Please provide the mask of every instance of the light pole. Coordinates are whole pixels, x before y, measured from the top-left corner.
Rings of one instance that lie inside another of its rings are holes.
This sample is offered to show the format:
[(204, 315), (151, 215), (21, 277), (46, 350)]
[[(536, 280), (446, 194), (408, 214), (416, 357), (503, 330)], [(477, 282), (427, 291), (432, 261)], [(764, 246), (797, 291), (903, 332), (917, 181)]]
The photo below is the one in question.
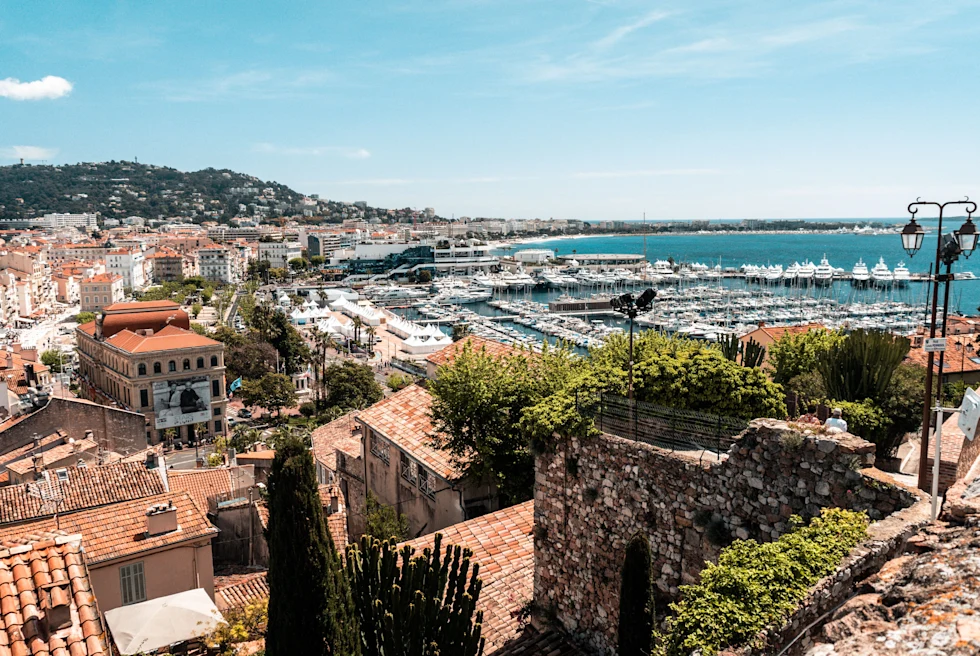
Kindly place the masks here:
[(635, 299), (630, 292), (611, 299), (610, 304), (613, 310), (624, 315), (629, 318), (629, 358), (628, 381), (628, 398), (632, 403), (633, 397), (633, 370), (634, 366), (633, 347), (634, 319), (640, 314), (653, 310), (652, 305), (657, 293), (653, 288), (649, 288)]
[[(936, 338), (939, 289), (940, 282), (945, 283), (941, 337), (946, 338), (947, 319), (950, 285), (952, 280), (951, 267), (961, 254), (968, 259), (976, 247), (978, 235), (976, 227), (972, 221), (972, 213), (977, 210), (977, 204), (967, 199), (942, 203), (918, 201), (909, 204), (908, 210), (913, 216), (901, 233), (903, 247), (911, 259), (922, 245), (925, 230), (914, 220), (920, 206), (933, 206), (939, 209), (938, 235), (934, 268), (930, 330), (930, 338)], [(929, 352), (926, 376), (918, 480), (918, 487), (924, 491), (928, 484), (926, 470), (926, 456), (928, 452), (932, 394), (935, 359), (933, 352)], [(945, 207), (963, 205), (967, 212), (967, 220), (957, 231), (944, 235), (942, 231)], [(937, 404), (942, 395), (942, 380), (941, 375), (945, 351), (940, 351), (939, 361), (940, 377), (936, 392)], [(946, 264), (946, 274), (940, 274), (940, 264)], [(936, 462), (933, 467), (938, 469), (940, 463)]]

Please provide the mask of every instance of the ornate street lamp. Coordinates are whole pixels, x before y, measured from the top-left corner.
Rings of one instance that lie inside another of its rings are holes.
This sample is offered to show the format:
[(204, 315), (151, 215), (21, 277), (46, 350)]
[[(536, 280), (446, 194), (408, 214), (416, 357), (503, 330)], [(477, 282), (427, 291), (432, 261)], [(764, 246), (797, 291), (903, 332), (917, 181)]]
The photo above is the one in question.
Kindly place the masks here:
[(640, 314), (645, 313), (653, 309), (653, 302), (657, 294), (656, 290), (649, 288), (636, 298), (630, 293), (626, 293), (609, 301), (613, 310), (628, 317), (630, 321), (629, 344), (628, 396), (629, 400), (633, 400), (633, 369), (634, 365), (633, 346), (634, 319)]
[[(930, 326), (930, 338), (936, 338), (939, 290), (940, 282), (944, 283), (944, 299), (941, 332), (944, 339), (946, 333), (950, 286), (952, 279), (951, 267), (961, 254), (968, 258), (976, 247), (978, 234), (972, 220), (972, 213), (977, 211), (977, 204), (967, 199), (942, 203), (917, 201), (907, 207), (913, 218), (901, 233), (903, 247), (911, 258), (922, 246), (924, 231), (914, 218), (920, 206), (933, 206), (939, 209), (938, 235), (933, 273), (932, 306)], [(930, 404), (933, 397), (932, 389), (935, 363), (935, 354), (929, 351), (925, 385), (925, 399), (919, 462), (918, 487), (923, 490), (927, 489), (926, 467), (932, 414)], [(967, 212), (967, 220), (959, 230), (947, 235), (942, 232), (945, 207), (963, 205)], [(939, 352), (939, 372), (943, 371), (944, 351)], [(937, 400), (942, 394), (941, 378), (937, 388)], [(946, 274), (940, 274), (941, 264), (946, 264)]]

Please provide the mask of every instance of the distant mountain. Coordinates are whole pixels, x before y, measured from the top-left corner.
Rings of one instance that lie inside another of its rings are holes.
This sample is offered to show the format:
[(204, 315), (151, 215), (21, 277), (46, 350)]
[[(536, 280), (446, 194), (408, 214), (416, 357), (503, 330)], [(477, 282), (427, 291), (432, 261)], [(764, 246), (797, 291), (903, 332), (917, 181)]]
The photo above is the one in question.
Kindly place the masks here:
[(198, 220), (226, 220), (239, 214), (241, 205), (247, 206), (244, 214), (253, 215), (256, 207), (263, 216), (277, 216), (298, 213), (303, 195), (284, 185), (237, 172), (210, 168), (194, 172), (182, 172), (172, 168), (122, 161), (58, 166), (17, 165), (0, 167), (0, 220), (13, 220), (39, 217), (49, 212), (70, 213), (97, 212), (106, 218), (124, 218), (130, 216), (149, 218), (188, 216)]

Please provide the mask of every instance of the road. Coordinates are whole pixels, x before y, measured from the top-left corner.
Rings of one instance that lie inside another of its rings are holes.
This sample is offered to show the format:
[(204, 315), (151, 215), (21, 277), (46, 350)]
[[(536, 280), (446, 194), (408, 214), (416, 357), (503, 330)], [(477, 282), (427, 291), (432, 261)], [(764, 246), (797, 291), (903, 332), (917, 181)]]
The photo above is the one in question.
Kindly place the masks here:
[[(168, 453), (165, 456), (168, 468), (179, 469), (192, 469), (196, 468), (195, 451), (194, 447), (188, 448), (186, 447), (182, 450), (175, 450)], [(211, 451), (211, 445), (204, 445), (198, 450), (200, 458), (205, 458)]]

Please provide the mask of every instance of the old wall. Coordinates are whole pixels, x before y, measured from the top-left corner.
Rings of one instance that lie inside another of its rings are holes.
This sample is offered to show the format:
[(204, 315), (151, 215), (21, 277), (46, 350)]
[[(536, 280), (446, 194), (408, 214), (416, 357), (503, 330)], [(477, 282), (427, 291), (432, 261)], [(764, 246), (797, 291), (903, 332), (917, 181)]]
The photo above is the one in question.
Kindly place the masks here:
[(91, 430), (95, 439), (101, 447), (124, 455), (147, 449), (145, 417), (141, 414), (74, 399), (52, 398), (47, 406), (30, 415), (19, 418), (0, 433), (0, 454), (31, 443), (34, 435), (45, 436), (61, 428), (70, 437), (79, 440), (85, 438), (85, 432)]
[(605, 434), (560, 444), (556, 452), (536, 458), (535, 512), (535, 605), (538, 611), (557, 619), (566, 631), (599, 653), (613, 653), (618, 617), (620, 574), (626, 542), (639, 531), (650, 540), (660, 604), (677, 597), (679, 585), (694, 582), (705, 561), (716, 560), (721, 546), (733, 538), (771, 540), (786, 532), (791, 515), (814, 516), (824, 507), (835, 506), (867, 511), (874, 520), (913, 504), (917, 498), (910, 492), (862, 474), (861, 468), (872, 464), (874, 445), (847, 434), (821, 437), (805, 436), (782, 422), (761, 419), (750, 426), (721, 462), (705, 460)]

